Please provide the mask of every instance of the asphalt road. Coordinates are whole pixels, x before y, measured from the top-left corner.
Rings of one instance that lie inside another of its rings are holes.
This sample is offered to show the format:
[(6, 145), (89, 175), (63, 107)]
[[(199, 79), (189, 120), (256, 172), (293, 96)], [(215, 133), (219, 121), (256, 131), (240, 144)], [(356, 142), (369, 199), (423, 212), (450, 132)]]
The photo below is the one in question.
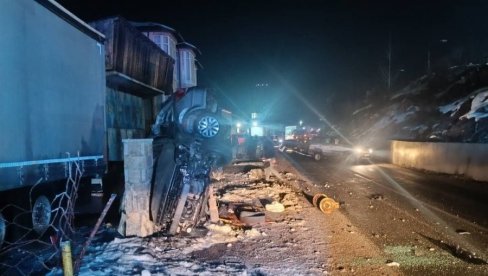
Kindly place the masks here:
[(467, 273), (471, 275), (488, 275), (488, 191), (488, 183), (478, 182), (458, 177), (430, 173), (402, 168), (389, 164), (374, 164), (368, 161), (358, 164), (349, 164), (339, 159), (317, 162), (310, 158), (294, 154), (285, 154), (286, 158), (304, 175), (314, 183), (309, 189), (314, 192), (322, 192), (342, 203), (340, 211), (348, 217), (352, 224), (367, 236), (393, 260), (398, 261), (403, 272), (409, 275), (424, 274), (463, 275)]

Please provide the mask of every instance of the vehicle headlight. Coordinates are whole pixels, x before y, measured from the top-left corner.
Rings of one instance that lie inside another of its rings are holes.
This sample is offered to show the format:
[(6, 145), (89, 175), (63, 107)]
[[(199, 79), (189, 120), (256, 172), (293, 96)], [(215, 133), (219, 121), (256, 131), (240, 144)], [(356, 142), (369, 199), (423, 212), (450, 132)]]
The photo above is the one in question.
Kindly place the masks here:
[(354, 149), (355, 153), (359, 153), (357, 154), (363, 153), (364, 149), (363, 151), (363, 148), (359, 147), (355, 147)]
[(373, 153), (373, 149), (371, 148), (369, 148), (368, 151), (369, 154), (372, 154)]

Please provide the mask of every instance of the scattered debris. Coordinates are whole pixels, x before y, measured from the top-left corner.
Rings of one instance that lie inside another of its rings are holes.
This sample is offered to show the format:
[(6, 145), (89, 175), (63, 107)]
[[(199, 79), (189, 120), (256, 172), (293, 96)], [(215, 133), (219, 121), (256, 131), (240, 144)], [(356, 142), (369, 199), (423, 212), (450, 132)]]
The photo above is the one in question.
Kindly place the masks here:
[[(312, 203), (314, 206), (319, 208), (324, 214), (329, 214), (333, 212), (335, 210), (339, 208), (339, 203), (334, 200), (331, 198), (327, 197), (327, 195), (323, 194), (315, 194), (312, 198)], [(306, 197), (310, 198), (312, 196), (304, 193)]]
[(261, 224), (265, 222), (265, 214), (262, 212), (245, 211), (241, 211), (239, 217), (240, 221), (245, 224), (248, 225), (250, 225)]
[(248, 176), (250, 180), (256, 180), (254, 181), (261, 180), (265, 179), (265, 174), (263, 169), (259, 168), (260, 169), (253, 169), (249, 171)]
[(388, 260), (386, 263), (387, 266), (394, 267), (398, 267), (401, 265), (397, 262), (395, 262), (391, 260)]
[(459, 229), (457, 229), (456, 232), (460, 235), (470, 235), (471, 233), (465, 230)]
[(272, 212), (276, 213), (280, 213), (284, 211), (285, 211), (285, 209), (284, 205), (276, 201), (275, 201), (270, 204), (266, 204), (265, 207), (266, 210)]
[(383, 200), (385, 199), (384, 195), (377, 193), (379, 194), (374, 194), (370, 195), (370, 197), (369, 198), (373, 200)]

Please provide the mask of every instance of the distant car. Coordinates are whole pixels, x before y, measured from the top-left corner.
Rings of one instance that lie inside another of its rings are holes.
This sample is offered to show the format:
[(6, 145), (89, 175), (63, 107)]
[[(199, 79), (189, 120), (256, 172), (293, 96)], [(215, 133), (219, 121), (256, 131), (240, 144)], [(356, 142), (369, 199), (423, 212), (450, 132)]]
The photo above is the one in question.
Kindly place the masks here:
[(276, 147), (278, 147), (282, 144), (284, 140), (282, 136), (274, 135), (270, 138), (272, 138), (273, 145)]
[(292, 152), (298, 150), (299, 146), (299, 142), (296, 140), (291, 139), (293, 140), (286, 140), (282, 141), (282, 142), (279, 146), (279, 150), (283, 152)]
[(353, 147), (347, 144), (341, 143), (339, 139), (335, 138), (325, 137), (316, 137), (308, 144), (308, 148), (306, 150), (307, 154), (312, 157), (317, 161), (319, 161), (325, 158), (332, 158), (336, 157), (343, 158), (347, 158), (352, 161), (357, 161), (370, 158), (374, 149), (360, 146)]

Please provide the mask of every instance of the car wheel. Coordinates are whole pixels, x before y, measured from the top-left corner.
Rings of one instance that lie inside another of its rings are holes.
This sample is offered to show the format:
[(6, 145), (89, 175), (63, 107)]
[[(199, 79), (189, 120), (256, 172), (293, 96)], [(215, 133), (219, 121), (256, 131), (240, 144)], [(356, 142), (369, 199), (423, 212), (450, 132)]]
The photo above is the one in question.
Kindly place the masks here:
[(313, 157), (315, 161), (321, 161), (322, 159), (322, 154), (317, 152), (315, 153), (314, 153)]

